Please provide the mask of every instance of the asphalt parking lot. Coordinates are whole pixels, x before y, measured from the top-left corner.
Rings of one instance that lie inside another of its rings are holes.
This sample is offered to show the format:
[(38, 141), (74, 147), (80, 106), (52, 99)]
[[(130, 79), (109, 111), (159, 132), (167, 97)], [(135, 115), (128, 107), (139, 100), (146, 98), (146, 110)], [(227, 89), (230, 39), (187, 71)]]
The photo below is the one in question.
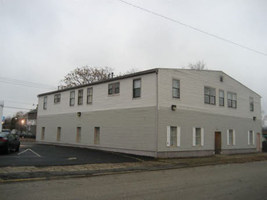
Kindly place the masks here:
[(83, 148), (79, 148), (58, 146), (50, 145), (38, 144), (34, 142), (21, 142), (20, 152), (13, 152), (9, 154), (0, 154), (0, 167), (15, 166), (39, 166), (37, 167), (53, 166), (76, 165), (85, 164), (114, 163), (134, 162), (138, 162), (144, 160), (154, 160), (151, 158), (131, 155), (119, 153), (115, 153), (102, 151)]

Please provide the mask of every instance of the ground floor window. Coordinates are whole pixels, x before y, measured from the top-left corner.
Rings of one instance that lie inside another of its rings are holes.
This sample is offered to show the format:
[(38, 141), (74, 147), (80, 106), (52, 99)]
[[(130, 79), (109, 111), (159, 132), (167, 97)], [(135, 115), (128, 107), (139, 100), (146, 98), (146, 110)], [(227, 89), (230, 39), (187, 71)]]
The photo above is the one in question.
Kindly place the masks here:
[(193, 130), (193, 146), (204, 146), (204, 129), (199, 127), (194, 127)]
[(180, 127), (176, 126), (167, 126), (167, 146), (175, 147), (180, 146)]
[(227, 130), (227, 145), (235, 145), (235, 130), (231, 129)]
[(94, 144), (100, 144), (100, 127), (95, 127), (94, 130)]
[(76, 142), (79, 143), (80, 143), (81, 139), (81, 127), (77, 127), (76, 136)]
[(250, 130), (249, 132), (248, 130), (248, 145), (254, 145), (255, 144), (254, 135), (254, 131)]
[(45, 127), (42, 127), (41, 132), (41, 140), (44, 140), (45, 138)]
[(57, 141), (60, 141), (61, 139), (61, 127), (57, 127)]

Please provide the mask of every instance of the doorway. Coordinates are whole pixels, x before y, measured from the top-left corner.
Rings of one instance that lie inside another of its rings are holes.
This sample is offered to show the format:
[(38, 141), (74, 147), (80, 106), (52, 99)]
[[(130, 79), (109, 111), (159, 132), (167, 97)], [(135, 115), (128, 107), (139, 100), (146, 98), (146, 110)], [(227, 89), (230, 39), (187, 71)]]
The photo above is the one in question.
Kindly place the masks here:
[(220, 154), (221, 152), (221, 132), (215, 132), (215, 154)]

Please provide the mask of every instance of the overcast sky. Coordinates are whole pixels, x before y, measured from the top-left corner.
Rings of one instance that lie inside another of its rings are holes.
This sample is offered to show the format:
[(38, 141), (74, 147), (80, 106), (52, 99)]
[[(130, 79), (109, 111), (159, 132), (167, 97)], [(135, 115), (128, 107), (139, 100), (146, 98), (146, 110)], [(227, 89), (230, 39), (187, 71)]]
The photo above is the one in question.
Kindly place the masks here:
[[(0, 0), (0, 100), (5, 100), (4, 116), (12, 115), (23, 108), (33, 108), (37, 101), (37, 94), (52, 90), (66, 74), (75, 68), (80, 66), (109, 67), (114, 69), (115, 74), (134, 68), (141, 70), (158, 67), (165, 68), (181, 68), (200, 60), (205, 62), (209, 70), (221, 70), (247, 86), (262, 96), (262, 108), (267, 114), (267, 56), (247, 50), (198, 32), (179, 24), (133, 7), (117, 0)], [(126, 0), (126, 1), (202, 30), (267, 54), (267, 0), (261, 0), (162, 0)], [(27, 82), (39, 83), (32, 84)]]

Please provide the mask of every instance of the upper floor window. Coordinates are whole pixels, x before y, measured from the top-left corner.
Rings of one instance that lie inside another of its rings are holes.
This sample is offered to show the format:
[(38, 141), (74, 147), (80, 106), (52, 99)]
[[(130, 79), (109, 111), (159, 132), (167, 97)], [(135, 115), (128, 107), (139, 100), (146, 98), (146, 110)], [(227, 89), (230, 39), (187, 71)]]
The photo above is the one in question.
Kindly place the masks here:
[(237, 108), (237, 94), (236, 93), (228, 92), (227, 95), (227, 101), (228, 107), (233, 108)]
[(254, 101), (253, 97), (249, 97), (249, 101), (250, 111), (254, 112), (252, 111), (254, 111)]
[(108, 85), (108, 93), (109, 95), (118, 94), (120, 93), (120, 83), (118, 82), (114, 83), (112, 83)]
[(91, 104), (93, 100), (93, 88), (91, 87), (89, 88), (87, 88), (87, 104)]
[(172, 97), (175, 98), (180, 98), (180, 81), (175, 79), (173, 79), (172, 82)]
[(61, 94), (55, 94), (54, 97), (54, 103), (60, 103), (61, 99)]
[(219, 104), (220, 106), (224, 106), (224, 91), (223, 90), (219, 90)]
[(47, 108), (47, 96), (44, 96), (43, 103), (43, 109), (46, 110)]
[(215, 105), (216, 103), (216, 92), (215, 88), (208, 87), (204, 87), (204, 101), (206, 104), (210, 104)]
[(83, 89), (79, 89), (81, 90), (78, 90), (78, 105), (82, 105), (83, 103)]
[(133, 98), (136, 98), (141, 97), (141, 79), (137, 79), (133, 80)]
[(70, 94), (70, 103), (69, 101), (70, 106), (74, 106), (75, 102), (75, 91), (71, 91)]

